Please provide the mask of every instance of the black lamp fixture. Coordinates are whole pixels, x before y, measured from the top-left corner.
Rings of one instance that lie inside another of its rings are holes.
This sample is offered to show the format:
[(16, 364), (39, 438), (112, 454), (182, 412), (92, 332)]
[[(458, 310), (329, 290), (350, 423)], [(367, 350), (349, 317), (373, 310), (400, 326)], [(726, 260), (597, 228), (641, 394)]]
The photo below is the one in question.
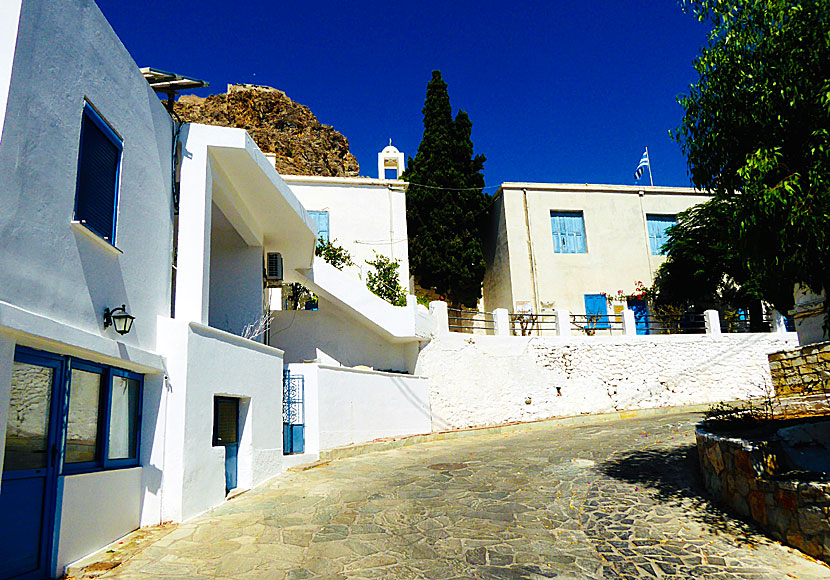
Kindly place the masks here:
[(134, 317), (127, 313), (124, 303), (122, 306), (111, 310), (109, 308), (105, 308), (104, 317), (104, 330), (110, 326), (114, 326), (117, 333), (124, 335), (130, 332), (135, 317)]

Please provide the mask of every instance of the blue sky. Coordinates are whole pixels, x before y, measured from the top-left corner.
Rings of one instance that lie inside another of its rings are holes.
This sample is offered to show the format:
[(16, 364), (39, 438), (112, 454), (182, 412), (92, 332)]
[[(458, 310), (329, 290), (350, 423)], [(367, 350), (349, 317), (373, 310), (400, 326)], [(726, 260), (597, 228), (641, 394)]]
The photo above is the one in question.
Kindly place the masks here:
[(462, 107), (471, 116), (476, 152), (486, 155), (485, 177), (488, 188), (509, 181), (630, 184), (644, 146), (649, 146), (655, 185), (689, 185), (684, 159), (667, 132), (678, 125), (683, 113), (675, 98), (698, 78), (691, 64), (705, 40), (707, 27), (681, 11), (674, 1), (502, 2), (423, 2), (391, 3), (352, 1), (283, 2), (207, 0), (145, 0), (139, 4), (122, 0), (96, 0), (139, 66), (150, 66), (208, 80), (212, 87), (197, 94), (224, 93), (227, 83), (253, 83), (278, 87), (294, 100), (310, 107), (322, 123), (332, 125), (347, 137), (364, 175), (376, 176), (377, 153), (389, 140), (407, 155), (414, 156), (423, 131), (421, 110), (432, 69), (442, 70), (455, 111)]

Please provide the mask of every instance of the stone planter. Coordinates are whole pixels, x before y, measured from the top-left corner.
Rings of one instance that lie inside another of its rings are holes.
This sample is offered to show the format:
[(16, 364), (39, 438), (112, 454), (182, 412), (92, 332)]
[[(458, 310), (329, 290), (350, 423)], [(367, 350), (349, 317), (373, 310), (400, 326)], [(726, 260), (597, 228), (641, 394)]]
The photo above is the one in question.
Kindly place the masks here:
[(779, 459), (773, 444), (767, 441), (752, 441), (716, 435), (699, 426), (696, 432), (699, 461), (705, 487), (717, 502), (745, 517), (752, 519), (775, 538), (825, 562), (830, 562), (830, 482), (801, 481), (781, 478), (775, 474), (779, 467)]

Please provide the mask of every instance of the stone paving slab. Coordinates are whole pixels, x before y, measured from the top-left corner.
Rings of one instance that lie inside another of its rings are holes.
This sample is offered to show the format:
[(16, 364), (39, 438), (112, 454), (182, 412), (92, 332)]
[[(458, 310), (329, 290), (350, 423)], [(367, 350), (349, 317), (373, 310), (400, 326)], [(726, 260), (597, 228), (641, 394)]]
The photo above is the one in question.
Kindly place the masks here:
[(725, 579), (770, 580), (830, 578), (830, 568), (764, 537), (754, 528), (713, 508), (696, 487), (693, 425), (699, 416), (690, 413), (566, 424), (552, 422), (523, 431), (500, 432), (422, 443), (333, 461), (306, 471), (287, 473), (164, 535), (99, 577), (126, 580), (190, 578), (233, 579), (483, 579)]

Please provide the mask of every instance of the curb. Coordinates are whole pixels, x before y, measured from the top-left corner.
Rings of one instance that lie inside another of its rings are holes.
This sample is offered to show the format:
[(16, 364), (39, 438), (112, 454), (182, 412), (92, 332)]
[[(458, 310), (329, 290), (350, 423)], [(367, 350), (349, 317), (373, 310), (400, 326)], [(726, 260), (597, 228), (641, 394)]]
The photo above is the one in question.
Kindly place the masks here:
[(646, 418), (674, 414), (702, 412), (709, 409), (715, 403), (707, 403), (695, 405), (664, 407), (619, 411), (608, 413), (549, 418), (530, 422), (504, 424), (405, 436), (388, 440), (378, 440), (320, 451), (319, 460), (296, 468), (303, 471), (326, 464), (333, 460), (347, 458), (377, 452), (386, 451), (428, 442), (440, 441), (484, 435), (530, 431), (549, 428), (553, 426), (560, 427), (638, 418)]

